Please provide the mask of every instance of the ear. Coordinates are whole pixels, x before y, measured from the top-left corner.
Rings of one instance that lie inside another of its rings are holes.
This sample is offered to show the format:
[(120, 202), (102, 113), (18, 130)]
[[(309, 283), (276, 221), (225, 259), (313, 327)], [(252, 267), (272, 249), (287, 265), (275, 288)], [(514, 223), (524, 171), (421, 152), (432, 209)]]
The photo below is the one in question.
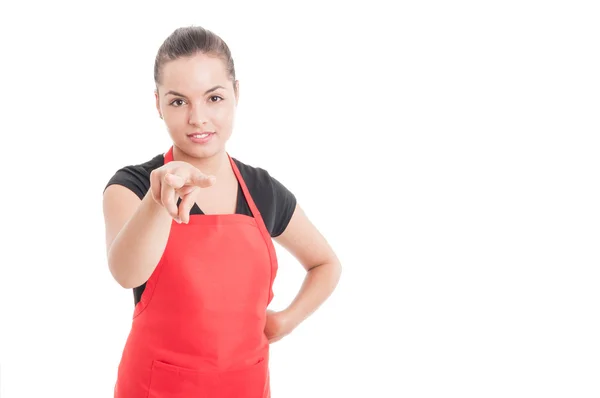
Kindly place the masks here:
[(239, 100), (239, 80), (236, 80), (235, 83), (235, 99), (236, 105), (238, 104)]
[(159, 114), (159, 116), (162, 120), (163, 117), (161, 112), (160, 105), (158, 89), (155, 89), (154, 93), (155, 95), (156, 104), (156, 108)]

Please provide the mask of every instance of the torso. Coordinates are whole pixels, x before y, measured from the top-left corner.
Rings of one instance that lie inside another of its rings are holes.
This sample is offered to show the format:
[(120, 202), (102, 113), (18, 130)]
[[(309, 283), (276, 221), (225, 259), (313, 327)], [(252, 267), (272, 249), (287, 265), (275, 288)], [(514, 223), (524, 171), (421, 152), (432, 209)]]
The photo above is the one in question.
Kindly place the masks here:
[[(193, 396), (270, 398), (269, 350), (270, 346), (264, 331), (268, 307), (273, 297), (272, 287), (278, 268), (277, 257), (270, 233), (238, 168), (233, 164), (235, 173), (233, 185), (225, 170), (217, 176), (219, 183), (205, 190), (200, 187), (199, 203), (209, 215), (225, 210), (232, 200), (216, 201), (215, 197), (236, 198), (235, 187), (242, 186), (242, 195), (250, 208), (252, 218), (223, 216), (209, 217), (196, 215), (190, 225), (172, 223), (168, 241), (161, 258), (147, 283), (148, 288), (135, 307), (131, 328), (119, 364), (114, 396), (120, 398)], [(173, 161), (169, 151), (164, 162)]]

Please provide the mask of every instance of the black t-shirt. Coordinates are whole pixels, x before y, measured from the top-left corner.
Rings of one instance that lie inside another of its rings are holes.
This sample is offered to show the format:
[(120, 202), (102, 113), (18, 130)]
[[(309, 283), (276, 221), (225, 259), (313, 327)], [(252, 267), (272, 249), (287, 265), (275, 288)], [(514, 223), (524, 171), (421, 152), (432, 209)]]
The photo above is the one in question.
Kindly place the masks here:
[[(296, 204), (295, 195), (265, 170), (261, 168), (248, 165), (232, 157), (239, 170), (251, 196), (256, 205), (271, 236), (275, 238), (284, 232), (293, 214)], [(105, 187), (115, 184), (121, 185), (131, 190), (142, 200), (150, 188), (150, 173), (164, 164), (164, 155), (161, 154), (144, 163), (126, 166), (116, 171)], [(253, 216), (239, 184), (238, 186), (236, 213)], [(134, 288), (134, 303), (138, 303), (145, 287), (145, 283), (138, 287)], [(195, 203), (189, 214), (203, 214)]]

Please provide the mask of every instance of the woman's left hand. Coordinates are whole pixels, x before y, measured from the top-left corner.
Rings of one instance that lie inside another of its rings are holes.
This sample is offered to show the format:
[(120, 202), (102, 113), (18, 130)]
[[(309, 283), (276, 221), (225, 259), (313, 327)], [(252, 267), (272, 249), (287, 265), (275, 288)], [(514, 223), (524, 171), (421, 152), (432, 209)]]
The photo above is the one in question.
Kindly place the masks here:
[(290, 333), (293, 329), (292, 324), (288, 318), (287, 314), (283, 311), (279, 312), (267, 309), (267, 319), (265, 329), (265, 334), (268, 339), (270, 344), (278, 341)]

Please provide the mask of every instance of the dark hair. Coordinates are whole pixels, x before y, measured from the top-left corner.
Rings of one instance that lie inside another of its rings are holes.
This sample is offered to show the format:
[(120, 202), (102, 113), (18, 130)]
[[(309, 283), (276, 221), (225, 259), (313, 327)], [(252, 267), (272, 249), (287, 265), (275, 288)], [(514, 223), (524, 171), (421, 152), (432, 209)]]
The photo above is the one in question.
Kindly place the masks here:
[(159, 49), (155, 59), (154, 70), (154, 77), (155, 83), (158, 87), (161, 77), (161, 71), (164, 64), (182, 57), (190, 57), (200, 53), (221, 58), (225, 63), (229, 77), (234, 84), (235, 82), (235, 73), (234, 62), (229, 48), (225, 42), (217, 35), (209, 30), (199, 26), (190, 26), (176, 29), (163, 43)]

